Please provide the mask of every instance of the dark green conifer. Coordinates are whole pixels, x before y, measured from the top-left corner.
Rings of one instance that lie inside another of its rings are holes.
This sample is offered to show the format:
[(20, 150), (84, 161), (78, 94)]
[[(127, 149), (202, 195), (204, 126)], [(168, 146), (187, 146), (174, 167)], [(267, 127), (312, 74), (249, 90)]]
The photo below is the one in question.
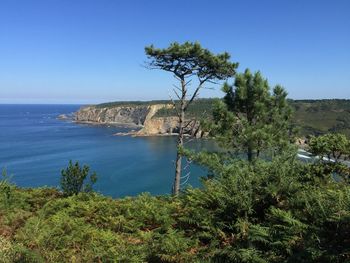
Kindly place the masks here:
[(89, 174), (89, 170), (90, 170), (89, 166), (85, 165), (81, 167), (78, 162), (73, 163), (70, 159), (68, 168), (61, 170), (61, 180), (60, 182), (63, 193), (67, 196), (75, 195), (81, 192), (91, 192), (93, 184), (97, 181), (97, 176), (95, 172), (92, 173), (89, 178), (89, 182), (85, 182)]
[(291, 116), (291, 109), (287, 102), (287, 92), (279, 85), (275, 86), (271, 94), (269, 85), (267, 80), (263, 78), (260, 72), (252, 73), (248, 69), (243, 73), (237, 75), (233, 86), (225, 83), (222, 89), (225, 93), (224, 99), (216, 104), (214, 111), (214, 124), (211, 131), (213, 136), (217, 137), (224, 147), (239, 152), (244, 152), (247, 156), (248, 160), (252, 161), (256, 158), (260, 157), (263, 152), (272, 155), (280, 153), (283, 148), (288, 146), (292, 139), (290, 122)]

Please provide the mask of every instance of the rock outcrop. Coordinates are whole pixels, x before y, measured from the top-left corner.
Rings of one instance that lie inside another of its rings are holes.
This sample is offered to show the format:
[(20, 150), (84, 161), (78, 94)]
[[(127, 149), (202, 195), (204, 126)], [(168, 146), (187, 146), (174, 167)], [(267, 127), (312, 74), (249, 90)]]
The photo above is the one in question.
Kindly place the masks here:
[[(135, 133), (136, 136), (143, 136), (164, 135), (173, 135), (178, 134), (179, 128), (179, 122), (178, 117), (155, 117), (146, 121), (142, 129)], [(184, 131), (185, 135), (199, 138), (203, 137), (204, 133), (200, 129), (199, 121), (191, 120), (185, 121), (185, 127)]]
[(71, 118), (67, 115), (65, 114), (64, 114), (60, 114), (57, 118), (57, 119), (62, 120), (67, 120)]
[(140, 106), (130, 107), (132, 106), (125, 106), (106, 108), (101, 108), (93, 106), (90, 106), (81, 108), (77, 113), (76, 112), (75, 121), (80, 122), (84, 122), (104, 124), (115, 124), (138, 125), (143, 125), (144, 122), (149, 111), (148, 107)]
[[(101, 124), (116, 124), (120, 125), (137, 126), (141, 128), (137, 131), (132, 131), (126, 134), (122, 133), (116, 135), (148, 136), (163, 135), (174, 135), (178, 133), (179, 125), (178, 118), (174, 116), (166, 117), (155, 117), (155, 115), (160, 109), (167, 108), (172, 108), (172, 104), (155, 104), (151, 105), (139, 105), (125, 106), (103, 107), (89, 106), (81, 108), (75, 115), (75, 121), (77, 122)], [(185, 134), (199, 138), (205, 134), (200, 129), (199, 122), (194, 120), (189, 120), (185, 122)]]

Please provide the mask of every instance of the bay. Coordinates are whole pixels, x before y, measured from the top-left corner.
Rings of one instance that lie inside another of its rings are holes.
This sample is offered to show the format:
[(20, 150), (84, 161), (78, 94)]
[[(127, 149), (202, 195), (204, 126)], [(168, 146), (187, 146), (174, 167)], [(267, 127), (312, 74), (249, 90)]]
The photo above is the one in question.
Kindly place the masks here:
[[(98, 180), (95, 186), (95, 190), (103, 194), (114, 197), (132, 196), (145, 192), (149, 192), (155, 195), (170, 193), (174, 174), (173, 163), (176, 153), (176, 137), (144, 137), (114, 136), (115, 132), (126, 132), (129, 128), (121, 127), (79, 124), (68, 121), (57, 120), (57, 116), (61, 114), (69, 114), (79, 109), (80, 105), (8, 105), (2, 104), (0, 108), (0, 169), (6, 168), (11, 177), (12, 182), (21, 187), (35, 187), (50, 186), (59, 187), (60, 170), (67, 166), (69, 160), (78, 161), (82, 164), (88, 164), (92, 171), (96, 171), (98, 175)], [(200, 183), (199, 178), (208, 174), (204, 169), (192, 164), (190, 168), (191, 175), (185, 186), (199, 187)], [(205, 140), (196, 140), (187, 145), (195, 150), (216, 148), (213, 142)]]

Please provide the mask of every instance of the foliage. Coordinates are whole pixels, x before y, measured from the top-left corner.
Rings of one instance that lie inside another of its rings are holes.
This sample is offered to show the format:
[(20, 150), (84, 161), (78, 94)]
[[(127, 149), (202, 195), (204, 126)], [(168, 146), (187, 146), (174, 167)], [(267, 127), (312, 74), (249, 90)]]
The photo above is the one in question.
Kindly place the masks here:
[(168, 104), (171, 102), (168, 100), (153, 100), (151, 101), (120, 101), (110, 102), (98, 104), (95, 106), (98, 108), (107, 108), (125, 106), (149, 106), (157, 104)]
[(150, 60), (149, 65), (150, 68), (155, 68), (171, 72), (173, 72), (178, 78), (194, 76), (198, 76), (199, 79), (204, 81), (209, 80), (221, 80), (234, 75), (238, 64), (229, 62), (230, 56), (227, 52), (221, 54), (215, 55), (207, 49), (202, 48), (198, 42), (194, 43), (188, 42), (181, 44), (174, 42), (168, 48), (162, 49), (155, 48), (153, 45), (145, 47), (145, 52)]
[[(190, 188), (186, 190), (176, 199), (168, 197), (154, 197), (147, 194), (115, 200), (95, 193), (81, 193), (68, 197), (53, 189), (19, 189), (12, 187), (12, 201), (10, 206), (0, 206), (0, 258), (8, 262), (183, 262), (346, 262), (350, 256), (350, 245), (348, 237), (350, 233), (350, 185), (330, 179), (331, 174), (324, 174), (323, 178), (316, 176), (313, 165), (297, 161), (294, 154), (286, 153), (269, 162), (258, 159), (254, 166), (243, 160), (227, 159), (223, 162), (218, 153), (201, 153), (191, 155), (195, 161), (210, 168), (215, 174), (215, 178), (203, 180), (203, 187), (195, 189)], [(5, 196), (0, 196), (0, 203), (4, 201)]]
[[(208, 179), (204, 181), (205, 189), (190, 189), (184, 198), (191, 215), (191, 222), (209, 232), (204, 235), (206, 239), (201, 241), (220, 248), (211, 256), (224, 262), (342, 262), (350, 257), (348, 248), (349, 242), (346, 236), (349, 231), (350, 187), (346, 184), (332, 180), (332, 174), (323, 170), (323, 176), (319, 177), (315, 168), (316, 164), (305, 164), (297, 160), (292, 152), (283, 154), (269, 162), (258, 160), (252, 166), (241, 160), (225, 158), (216, 153), (203, 153), (195, 154), (184, 150), (184, 154), (213, 171), (216, 179)], [(332, 240), (336, 237), (337, 241)]]
[(92, 185), (97, 181), (97, 176), (94, 171), (89, 177), (89, 182), (84, 181), (88, 178), (90, 168), (86, 165), (81, 167), (77, 161), (74, 165), (72, 161), (69, 161), (69, 166), (61, 171), (61, 188), (64, 194), (68, 196), (77, 194), (80, 192), (88, 192), (92, 190)]
[(327, 134), (322, 136), (316, 137), (311, 137), (309, 144), (309, 148), (310, 152), (319, 157), (322, 162), (326, 159), (329, 161), (333, 161), (337, 163), (345, 159), (349, 156), (350, 152), (350, 141), (345, 135), (341, 134)]
[(224, 148), (233, 149), (234, 151), (246, 153), (249, 161), (253, 161), (256, 158), (260, 157), (262, 153), (268, 150), (274, 154), (280, 153), (283, 148), (289, 145), (292, 139), (290, 122), (291, 116), (291, 109), (288, 104), (286, 98), (287, 94), (281, 86), (275, 86), (271, 95), (270, 88), (266, 79), (264, 79), (259, 71), (253, 74), (247, 69), (243, 74), (237, 74), (234, 85), (231, 86), (226, 83), (223, 87), (225, 94), (224, 100), (219, 102), (215, 105), (213, 114), (214, 122), (210, 127), (212, 135), (216, 137), (221, 143)]
[(4, 168), (1, 175), (2, 177), (0, 181), (0, 194), (3, 195), (4, 202), (3, 205), (8, 206), (11, 201), (11, 190), (12, 186), (10, 183), (10, 179), (5, 169)]
[(344, 180), (346, 182), (350, 183), (350, 170), (349, 165), (344, 161), (349, 160), (350, 156), (350, 141), (345, 135), (341, 134), (328, 134), (316, 137), (312, 136), (310, 140), (308, 149), (318, 160), (318, 165), (314, 165), (319, 169), (319, 174), (330, 173), (334, 173), (335, 178)]
[(350, 100), (340, 99), (330, 99), (326, 100), (300, 100), (290, 101), (290, 103), (294, 109), (293, 120), (294, 125), (301, 127), (301, 134), (304, 136), (311, 135), (309, 134), (318, 135), (325, 134), (329, 132), (336, 133), (341, 133), (350, 136)]

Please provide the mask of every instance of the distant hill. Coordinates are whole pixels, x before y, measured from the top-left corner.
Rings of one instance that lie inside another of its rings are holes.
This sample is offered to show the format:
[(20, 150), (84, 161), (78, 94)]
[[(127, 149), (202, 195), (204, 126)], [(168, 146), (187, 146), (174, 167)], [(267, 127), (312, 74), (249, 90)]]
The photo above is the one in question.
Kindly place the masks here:
[(294, 117), (293, 119), (296, 125), (300, 127), (301, 131), (299, 132), (303, 135), (316, 134), (321, 134), (329, 132), (337, 132), (345, 134), (350, 137), (350, 100), (330, 99), (325, 100), (291, 100), (290, 103), (294, 110)]
[[(337, 132), (345, 134), (350, 137), (350, 100), (334, 99), (327, 99), (323, 100), (288, 100), (294, 111), (293, 118), (293, 122), (300, 130), (300, 135), (303, 136), (323, 134), (329, 132)], [(211, 118), (213, 102), (217, 99), (198, 99), (189, 107), (187, 115), (189, 117), (206, 118)], [(96, 107), (111, 107), (122, 106), (145, 105), (149, 105), (171, 103), (169, 100), (159, 100), (157, 101), (126, 101), (106, 103), (96, 105)], [(162, 117), (173, 116), (175, 115), (175, 111), (171, 109), (164, 109), (159, 110), (154, 117)]]

